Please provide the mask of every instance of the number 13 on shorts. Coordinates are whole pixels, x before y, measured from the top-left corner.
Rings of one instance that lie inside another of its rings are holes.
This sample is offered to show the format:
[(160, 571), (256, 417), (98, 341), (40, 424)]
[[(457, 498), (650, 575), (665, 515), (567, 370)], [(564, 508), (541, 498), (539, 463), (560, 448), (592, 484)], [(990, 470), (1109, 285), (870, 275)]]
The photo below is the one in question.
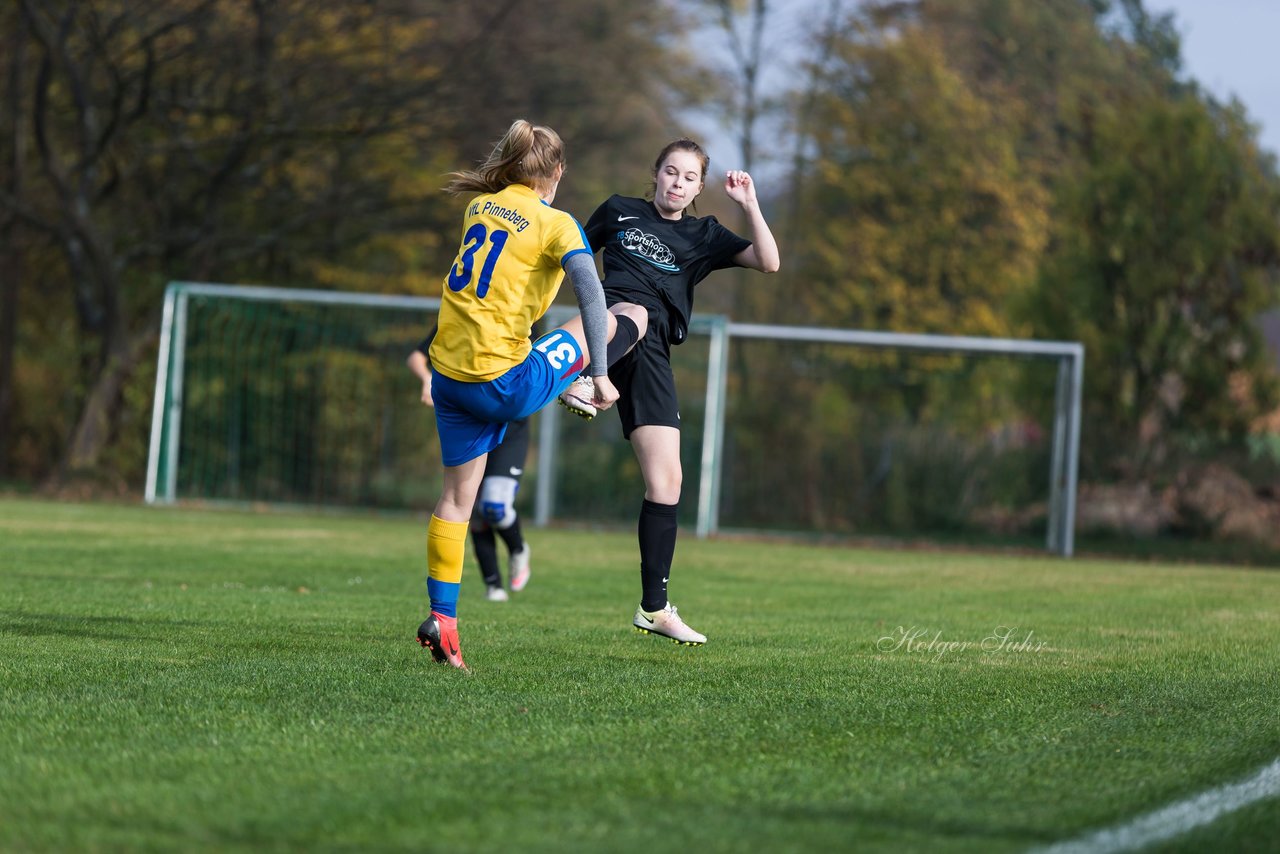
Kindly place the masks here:
[(563, 330), (557, 329), (545, 336), (536, 343), (535, 348), (544, 355), (552, 368), (558, 371), (569, 370), (576, 371), (581, 368), (582, 358), (575, 340), (569, 333)]

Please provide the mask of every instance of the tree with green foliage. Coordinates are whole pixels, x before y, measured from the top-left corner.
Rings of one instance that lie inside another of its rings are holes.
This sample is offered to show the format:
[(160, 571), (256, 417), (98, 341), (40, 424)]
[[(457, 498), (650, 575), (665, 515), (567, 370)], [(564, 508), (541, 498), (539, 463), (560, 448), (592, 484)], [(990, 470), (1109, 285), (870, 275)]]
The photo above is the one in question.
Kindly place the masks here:
[[(1020, 126), (949, 63), (946, 41), (924, 19), (892, 17), (891, 11), (873, 7), (834, 20), (818, 41), (821, 48), (802, 99), (807, 137), (801, 148), (803, 199), (787, 232), (793, 236), (784, 274), (793, 286), (752, 293), (757, 312), (784, 322), (877, 330), (1004, 336), (1019, 332), (1007, 306), (1032, 288), (1048, 225), (1048, 195), (1019, 157)], [(840, 471), (848, 492), (847, 525), (902, 531), (926, 518), (937, 524), (959, 525), (970, 508), (963, 497), (981, 492), (942, 476), (941, 471), (976, 473), (968, 435), (952, 437), (936, 419), (966, 407), (966, 432), (980, 437), (999, 407), (990, 405), (1009, 380), (980, 372), (964, 387), (952, 381), (963, 360), (950, 357), (916, 358), (901, 353), (845, 351), (826, 356), (826, 366), (786, 380), (770, 392), (770, 407), (788, 415), (776, 418), (747, 404), (734, 413), (755, 428), (738, 431), (741, 444), (755, 443), (760, 460), (801, 430), (808, 440), (776, 465), (761, 463), (756, 474), (769, 494), (785, 494), (793, 481), (821, 482), (829, 472)], [(770, 356), (758, 349), (758, 358), (740, 357), (743, 378), (771, 371)], [(813, 513), (830, 512), (836, 505), (802, 495), (795, 500)], [(932, 471), (937, 490), (922, 490), (920, 475)], [(936, 451), (925, 464), (913, 464), (922, 450)], [(836, 465), (832, 449), (843, 449), (843, 460)]]
[(251, 271), (283, 278), (310, 254), (379, 226), (378, 215), (392, 206), (395, 170), (380, 172), (372, 152), (393, 135), (409, 132), (415, 104), (432, 93), (435, 68), (412, 55), (432, 21), (413, 17), (405, 4), (247, 3), (207, 0), (145, 5), (115, 1), (45, 3), (21, 0), (18, 24), (29, 67), (12, 69), (30, 82), (17, 99), (30, 139), (13, 138), (13, 145), (30, 145), (31, 171), (22, 188), (0, 195), (0, 207), (61, 249), (60, 267), (40, 272), (45, 291), (67, 291), (74, 306), (75, 330), (60, 347), (66, 362), (78, 370), (67, 386), (80, 388), (59, 470), (68, 474), (93, 470), (119, 425), (125, 386), (154, 349), (161, 289), (170, 277), (238, 277)]
[(1011, 296), (1030, 287), (1046, 227), (1045, 195), (1018, 162), (1013, 128), (947, 62), (940, 40), (919, 26), (899, 30), (892, 39), (878, 37), (867, 19), (854, 20), (823, 69), (813, 105), (812, 162), (804, 211), (805, 249), (794, 276), (806, 285), (787, 294), (797, 302), (789, 316), (825, 317), (825, 323), (872, 329), (1003, 335), (1012, 331), (1005, 307)]
[[(798, 237), (789, 250), (785, 292), (760, 295), (757, 314), (792, 321), (877, 329), (1077, 339), (1087, 344), (1086, 474), (1109, 462), (1148, 470), (1167, 458), (1171, 445), (1238, 440), (1260, 411), (1273, 404), (1274, 377), (1265, 365), (1254, 319), (1276, 301), (1277, 182), (1273, 163), (1257, 151), (1256, 133), (1238, 107), (1221, 107), (1177, 77), (1181, 55), (1171, 16), (1150, 14), (1139, 0), (1054, 0), (1031, 4), (1005, 0), (917, 0), (868, 4), (816, 35), (814, 74), (795, 102), (802, 111), (795, 183), (804, 197), (786, 231)], [(844, 389), (866, 409), (900, 409), (915, 424), (951, 392), (946, 379), (912, 381), (905, 362), (886, 355), (882, 380)], [(831, 398), (830, 380), (806, 376), (783, 387), (781, 407), (799, 412), (813, 435), (860, 434), (867, 420), (856, 407), (837, 425), (805, 402)], [(1034, 397), (1029, 382), (998, 372), (986, 375), (967, 416), (979, 423), (1004, 397)]]
[(1256, 133), (1238, 107), (1222, 107), (1193, 93), (1114, 104), (1082, 117), (1078, 168), (1060, 176), (1054, 239), (1043, 263), (1032, 311), (1039, 334), (1083, 341), (1089, 354), (1085, 398), (1094, 464), (1112, 463), (1115, 474), (1146, 474), (1165, 461), (1176, 444), (1239, 441), (1256, 418), (1277, 404), (1275, 381), (1256, 322), (1257, 316), (1280, 301), (1275, 267), (1280, 263), (1280, 185), (1272, 159), (1257, 150)]
[[(563, 201), (585, 208), (611, 187), (613, 159), (643, 150), (646, 157), (667, 134), (664, 91), (687, 64), (665, 42), (673, 20), (665, 5), (610, 11), (586, 0), (561, 0), (532, 11), (514, 2), (460, 5), (439, 0), (279, 0), (183, 0), (143, 4), (121, 0), (19, 0), (0, 11), (7, 52), (0, 85), (7, 107), (0, 119), (0, 229), (8, 256), (0, 292), (5, 340), (0, 358), (0, 455), (27, 448), (15, 473), (27, 478), (102, 473), (123, 484), (140, 480), (161, 295), (168, 280), (188, 279), (431, 293), (450, 254), (458, 209), (439, 192), (442, 177), (519, 115), (554, 124), (568, 140), (575, 177)], [(103, 456), (112, 445), (128, 445), (129, 454)]]

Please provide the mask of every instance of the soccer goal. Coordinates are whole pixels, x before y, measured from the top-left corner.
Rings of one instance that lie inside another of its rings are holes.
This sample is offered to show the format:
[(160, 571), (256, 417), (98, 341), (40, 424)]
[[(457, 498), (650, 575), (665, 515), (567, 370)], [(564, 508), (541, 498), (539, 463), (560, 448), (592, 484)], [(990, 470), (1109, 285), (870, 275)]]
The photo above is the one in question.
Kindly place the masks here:
[(169, 285), (164, 302), (146, 487), (147, 502), (170, 503), (178, 500), (344, 507), (401, 508), (431, 505), (442, 481), (433, 418), (421, 403), (417, 382), (404, 364), (407, 357), (435, 321), (439, 299), (180, 282)]
[[(1075, 343), (972, 338), (733, 323), (720, 316), (695, 315), (687, 343), (672, 352), (682, 407), (683, 518), (702, 536), (732, 531), (972, 540), (1000, 532), (1042, 537), (1051, 553), (1072, 555), (1084, 348)], [(404, 360), (435, 321), (439, 299), (175, 282), (165, 296), (146, 486), (147, 502), (192, 501), (428, 510), (442, 487), (435, 423)], [(520, 503), (532, 501), (534, 521), (626, 524), (635, 519), (643, 489), (634, 456), (610, 414), (587, 424), (550, 406), (533, 421), (536, 450)], [(554, 305), (547, 320), (556, 325), (576, 310)]]

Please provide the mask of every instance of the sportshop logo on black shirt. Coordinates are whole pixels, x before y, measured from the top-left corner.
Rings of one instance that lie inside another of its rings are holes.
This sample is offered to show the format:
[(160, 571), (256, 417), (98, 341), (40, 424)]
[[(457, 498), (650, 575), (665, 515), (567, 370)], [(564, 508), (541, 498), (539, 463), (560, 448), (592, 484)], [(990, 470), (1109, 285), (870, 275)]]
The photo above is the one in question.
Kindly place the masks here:
[(618, 233), (619, 242), (623, 249), (657, 267), (668, 272), (679, 272), (680, 268), (675, 263), (675, 254), (655, 236), (642, 231), (638, 228), (632, 227)]

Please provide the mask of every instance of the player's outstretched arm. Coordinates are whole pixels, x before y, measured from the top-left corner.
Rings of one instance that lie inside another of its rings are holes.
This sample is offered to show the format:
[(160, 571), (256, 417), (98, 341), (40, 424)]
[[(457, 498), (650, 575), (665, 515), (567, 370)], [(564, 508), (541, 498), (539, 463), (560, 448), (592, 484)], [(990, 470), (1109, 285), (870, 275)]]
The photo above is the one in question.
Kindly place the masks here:
[(570, 256), (565, 262), (565, 270), (573, 286), (580, 310), (583, 337), (590, 364), (586, 373), (590, 376), (596, 377), (607, 373), (607, 345), (609, 334), (609, 321), (603, 287), (598, 276), (593, 258), (584, 251)]
[(585, 349), (589, 362), (585, 372), (593, 381), (593, 404), (598, 411), (608, 410), (620, 395), (607, 376), (607, 342), (612, 333), (609, 326), (612, 319), (606, 308), (604, 293), (592, 257), (583, 251), (570, 256), (565, 262), (565, 269), (575, 290), (581, 314), (561, 327), (575, 336), (581, 344), (585, 338)]

